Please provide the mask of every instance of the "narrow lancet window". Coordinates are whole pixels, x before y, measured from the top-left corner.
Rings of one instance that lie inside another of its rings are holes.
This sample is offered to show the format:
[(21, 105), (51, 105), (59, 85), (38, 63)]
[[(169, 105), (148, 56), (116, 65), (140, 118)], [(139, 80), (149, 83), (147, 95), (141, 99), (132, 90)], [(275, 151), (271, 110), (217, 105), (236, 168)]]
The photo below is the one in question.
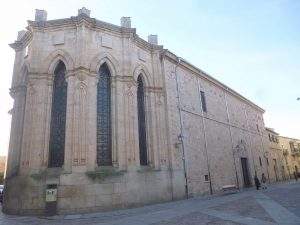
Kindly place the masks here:
[(67, 84), (65, 76), (66, 72), (66, 68), (63, 62), (61, 60), (57, 66), (54, 72), (54, 78), (52, 98), (52, 107), (51, 118), (50, 131), (49, 154), (49, 167), (61, 167), (64, 163), (65, 134), (66, 118), (67, 91)]
[(105, 63), (99, 68), (99, 78), (97, 88), (97, 162), (98, 166), (107, 166), (112, 165), (112, 158), (111, 137), (111, 84), (110, 86), (111, 80), (111, 75), (109, 69)]
[(141, 75), (138, 76), (137, 82), (138, 86), (137, 87), (137, 98), (138, 118), (138, 122), (139, 142), (140, 163), (142, 165), (147, 165), (148, 163), (147, 149), (146, 130), (146, 125), (145, 106), (145, 98), (144, 85), (143, 80)]

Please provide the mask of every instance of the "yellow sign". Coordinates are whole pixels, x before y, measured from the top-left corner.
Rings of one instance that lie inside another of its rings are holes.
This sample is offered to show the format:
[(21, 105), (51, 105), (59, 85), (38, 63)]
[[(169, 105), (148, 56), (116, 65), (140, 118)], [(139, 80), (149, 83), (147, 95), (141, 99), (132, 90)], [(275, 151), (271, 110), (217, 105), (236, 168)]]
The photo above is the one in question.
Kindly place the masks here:
[(57, 201), (57, 189), (46, 189), (46, 202), (52, 202)]

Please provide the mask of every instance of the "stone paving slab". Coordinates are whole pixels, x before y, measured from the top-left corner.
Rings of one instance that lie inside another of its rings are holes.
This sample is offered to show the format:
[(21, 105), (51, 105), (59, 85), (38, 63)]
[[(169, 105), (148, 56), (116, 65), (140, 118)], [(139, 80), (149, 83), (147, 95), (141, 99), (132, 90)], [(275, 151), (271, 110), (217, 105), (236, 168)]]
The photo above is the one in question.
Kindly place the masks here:
[(257, 225), (291, 224), (300, 225), (300, 220), (299, 216), (300, 210), (300, 182), (288, 184), (280, 184), (271, 186), (265, 191), (256, 191), (252, 189), (235, 194), (223, 196), (217, 196), (201, 197), (185, 200), (153, 205), (137, 208), (96, 213), (70, 215), (50, 217), (31, 217), (11, 216), (0, 214), (0, 225), (19, 225), (23, 224), (30, 225), (84, 225), (100, 225), (104, 224), (109, 225), (181, 225), (223, 224), (234, 225), (240, 224)]
[(245, 217), (249, 217), (258, 219), (270, 222), (275, 222), (271, 217), (265, 210), (256, 200), (253, 196), (249, 196), (235, 201), (228, 202), (215, 207), (210, 208), (212, 209), (223, 212), (232, 213), (236, 213), (240, 215)]

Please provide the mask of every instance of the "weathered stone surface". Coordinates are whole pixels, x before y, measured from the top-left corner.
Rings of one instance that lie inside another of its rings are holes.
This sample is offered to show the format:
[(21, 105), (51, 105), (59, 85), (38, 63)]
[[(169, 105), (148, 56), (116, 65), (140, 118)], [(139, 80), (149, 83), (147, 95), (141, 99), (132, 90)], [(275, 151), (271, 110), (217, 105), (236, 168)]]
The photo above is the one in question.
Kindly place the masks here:
[[(98, 211), (185, 198), (186, 194), (194, 196), (220, 192), (224, 185), (232, 185), (244, 186), (241, 164), (241, 156), (248, 159), (249, 177), (251, 181), (255, 173), (267, 173), (266, 161), (260, 166), (259, 161), (268, 147), (264, 142), (265, 135), (262, 109), (229, 88), (157, 44), (152, 36), (150, 43), (138, 37), (127, 18), (123, 18), (122, 27), (113, 25), (89, 18), (89, 9), (80, 9), (79, 16), (68, 19), (45, 21), (41, 24), (34, 21), (29, 21), (29, 31), (19, 40), (10, 46), (16, 48), (16, 53), (11, 94), (14, 100), (10, 146), (8, 158), (7, 176), (12, 178), (6, 181), (4, 211), (12, 213), (43, 213), (45, 206), (45, 190), (48, 184), (58, 184), (58, 197), (57, 201), (58, 213)], [(66, 131), (64, 155), (64, 165), (59, 169), (48, 168), (49, 156), (49, 143), (54, 72), (60, 60), (66, 65), (67, 95)], [(97, 127), (97, 87), (99, 67), (105, 62), (111, 74), (111, 103), (112, 167), (98, 167), (96, 159), (97, 145), (96, 139)], [(137, 77), (142, 74), (145, 85), (145, 104), (148, 158), (149, 166), (140, 166), (138, 124), (137, 95)], [(201, 99), (201, 91), (205, 95), (207, 111), (203, 111)], [(22, 201), (18, 208), (14, 209), (16, 201)], [(28, 47), (28, 56), (25, 57), (25, 47)]]

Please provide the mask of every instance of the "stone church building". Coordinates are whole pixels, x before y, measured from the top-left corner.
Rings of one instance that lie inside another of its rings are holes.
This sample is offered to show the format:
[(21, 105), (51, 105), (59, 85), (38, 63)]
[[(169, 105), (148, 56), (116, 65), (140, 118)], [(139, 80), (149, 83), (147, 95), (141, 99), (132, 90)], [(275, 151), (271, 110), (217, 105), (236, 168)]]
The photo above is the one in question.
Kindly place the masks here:
[(234, 185), (240, 189), (253, 185), (253, 175), (266, 173), (267, 165), (264, 159), (264, 153), (269, 144), (264, 139), (264, 130), (263, 109), (212, 77), (158, 44), (156, 35), (149, 35), (148, 41), (142, 40), (131, 26), (130, 17), (122, 17), (120, 27), (90, 17), (90, 11), (84, 8), (78, 11), (78, 15), (71, 18), (48, 20), (46, 10), (36, 10), (35, 21), (28, 21), (27, 31), (19, 31), (17, 40), (9, 45), (16, 51), (12, 83), (10, 91), (13, 100), (11, 132), (6, 177), (3, 212), (16, 214), (71, 213), (97, 211), (129, 207), (202, 195), (219, 193), (225, 185)]

